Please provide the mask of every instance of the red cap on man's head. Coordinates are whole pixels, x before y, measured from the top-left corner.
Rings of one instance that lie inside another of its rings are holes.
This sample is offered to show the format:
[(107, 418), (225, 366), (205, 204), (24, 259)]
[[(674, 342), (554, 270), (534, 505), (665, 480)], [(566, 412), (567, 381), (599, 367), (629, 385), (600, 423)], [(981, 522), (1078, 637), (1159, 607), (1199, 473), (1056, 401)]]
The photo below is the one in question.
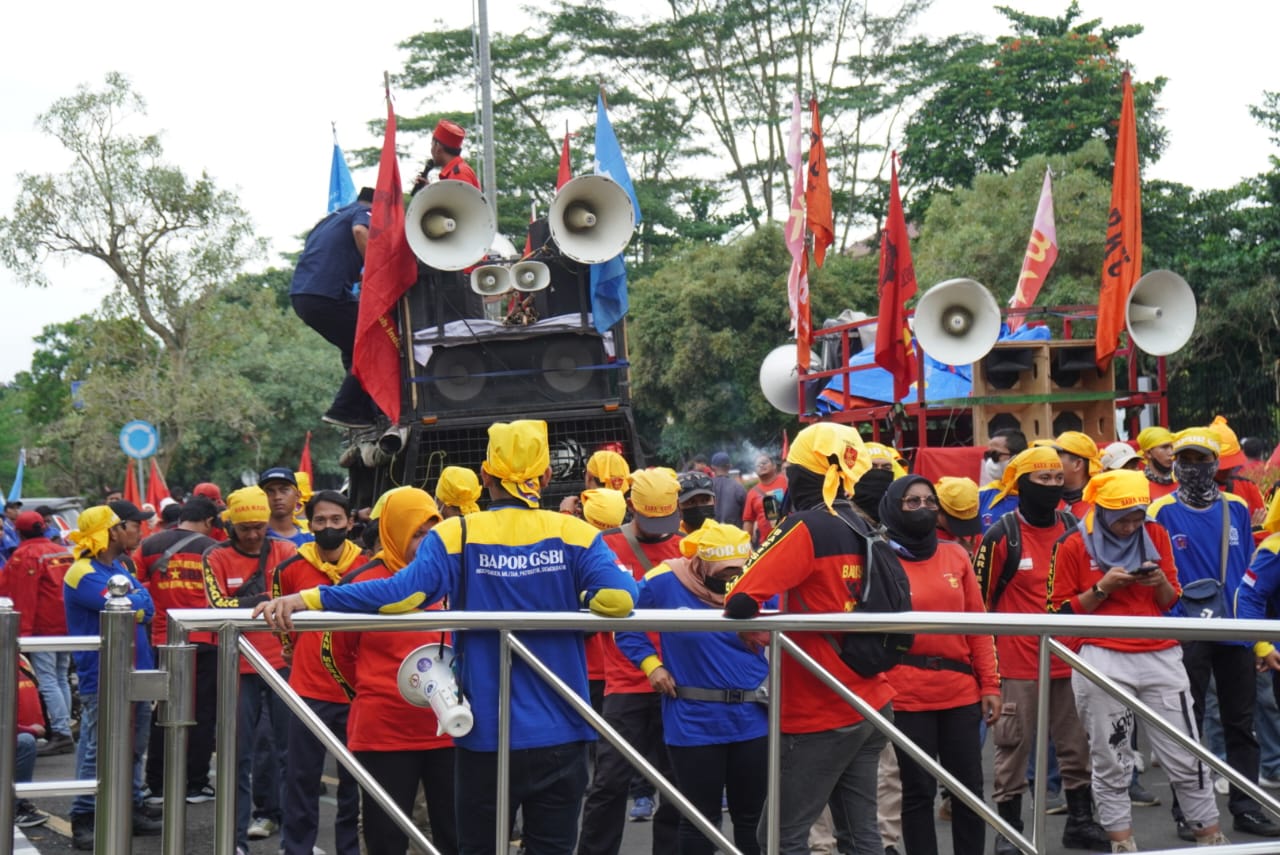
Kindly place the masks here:
[(449, 120), (441, 119), (438, 123), (433, 133), (433, 138), (446, 148), (461, 149), (465, 135), (464, 129), (459, 125)]
[(46, 528), (45, 522), (43, 516), (39, 513), (35, 511), (23, 511), (17, 517), (14, 523), (15, 529), (22, 535), (42, 534)]
[(211, 482), (201, 482), (193, 487), (193, 494), (199, 496), (203, 496), (210, 499), (221, 508), (225, 506), (219, 487)]

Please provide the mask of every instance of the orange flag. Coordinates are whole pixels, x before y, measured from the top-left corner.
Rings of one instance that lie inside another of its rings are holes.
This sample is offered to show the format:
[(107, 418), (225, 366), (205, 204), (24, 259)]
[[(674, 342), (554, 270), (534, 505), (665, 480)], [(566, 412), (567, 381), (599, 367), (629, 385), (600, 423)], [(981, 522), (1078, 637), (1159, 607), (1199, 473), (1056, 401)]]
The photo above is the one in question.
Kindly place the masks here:
[(405, 236), (405, 208), (395, 146), (396, 119), (388, 88), (386, 88), (387, 121), (372, 209), (353, 355), (353, 372), (377, 405), (395, 424), (399, 421), (401, 406), (400, 333), (392, 313), (397, 301), (417, 279), (417, 263)]
[(1129, 71), (1125, 71), (1122, 78), (1122, 108), (1115, 157), (1111, 206), (1108, 218), (1106, 242), (1099, 299), (1096, 339), (1096, 359), (1099, 369), (1107, 369), (1117, 348), (1120, 334), (1125, 327), (1125, 311), (1131, 288), (1142, 274), (1142, 233), (1139, 167), (1133, 92)]
[(812, 119), (811, 142), (808, 160), (809, 175), (805, 195), (808, 230), (813, 234), (813, 257), (815, 266), (821, 268), (827, 249), (834, 241), (832, 203), (824, 144), (821, 133), (817, 99), (812, 97), (809, 103)]
[(894, 376), (894, 401), (901, 401), (909, 394), (911, 384), (918, 378), (916, 361), (906, 320), (905, 303), (916, 293), (917, 285), (912, 262), (907, 228), (900, 198), (896, 165), (897, 157), (894, 151), (891, 161), (891, 180), (886, 221), (881, 236), (881, 248), (879, 268), (879, 314), (874, 354), (876, 363)]

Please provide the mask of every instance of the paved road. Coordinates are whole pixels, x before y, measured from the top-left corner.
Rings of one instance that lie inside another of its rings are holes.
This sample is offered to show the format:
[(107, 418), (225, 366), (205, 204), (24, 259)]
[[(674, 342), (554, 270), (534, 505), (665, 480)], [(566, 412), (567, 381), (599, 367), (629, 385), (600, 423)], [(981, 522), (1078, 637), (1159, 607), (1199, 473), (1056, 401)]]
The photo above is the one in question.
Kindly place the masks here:
[[(70, 799), (41, 800), (39, 807), (55, 815), (47, 826), (26, 830), (29, 841), (41, 855), (74, 852), (69, 840), (70, 830), (66, 819)], [(1134, 808), (1135, 836), (1144, 850), (1191, 846), (1178, 839), (1166, 805), (1153, 808)], [(212, 855), (214, 834), (214, 803), (187, 806), (187, 854), (192, 855)], [(623, 855), (648, 855), (651, 848), (650, 824), (646, 823), (628, 823), (622, 849)], [(74, 775), (72, 754), (40, 759), (37, 768), (37, 779), (71, 779)], [(321, 830), (316, 844), (330, 854), (334, 853), (332, 827), (334, 804), (331, 796), (322, 797)], [(1065, 816), (1050, 816), (1047, 824), (1051, 853), (1077, 852), (1059, 846)], [(1169, 790), (1164, 774), (1157, 767), (1144, 774), (1144, 783), (1168, 804)], [(133, 851), (139, 855), (159, 855), (159, 837), (134, 838)], [(251, 845), (253, 855), (274, 855), (280, 844), (277, 836)], [(1234, 842), (1262, 842), (1257, 838), (1232, 834), (1224, 797), (1219, 796), (1219, 807), (1226, 819), (1225, 829)], [(949, 823), (938, 820), (940, 852), (951, 852)], [(987, 780), (990, 781), (990, 747), (987, 749)], [(991, 851), (991, 834), (988, 834), (987, 852)], [(329, 790), (333, 793), (334, 783), (330, 777)], [(654, 855), (674, 855), (674, 853), (654, 853)], [(1280, 853), (1280, 840), (1275, 850)]]

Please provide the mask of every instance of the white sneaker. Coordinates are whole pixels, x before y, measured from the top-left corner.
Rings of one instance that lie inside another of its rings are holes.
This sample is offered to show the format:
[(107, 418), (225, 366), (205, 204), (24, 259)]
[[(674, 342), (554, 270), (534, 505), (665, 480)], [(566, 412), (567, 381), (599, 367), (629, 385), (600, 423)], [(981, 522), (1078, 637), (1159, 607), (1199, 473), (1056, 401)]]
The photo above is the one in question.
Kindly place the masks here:
[(1259, 777), (1258, 781), (1261, 786), (1268, 789), (1280, 789), (1280, 778), (1273, 778), (1264, 775)]
[(1196, 846), (1208, 846), (1229, 845), (1231, 841), (1220, 831), (1209, 836), (1203, 837), (1196, 838)]
[(1227, 795), (1229, 792), (1230, 783), (1225, 777), (1216, 777), (1214, 781), (1214, 789), (1217, 794), (1222, 795)]
[(1122, 853), (1135, 852), (1139, 851), (1136, 842), (1135, 838), (1132, 836), (1124, 840), (1111, 840), (1111, 853)]
[(268, 818), (258, 818), (253, 820), (247, 830), (247, 837), (250, 839), (265, 839), (276, 833), (279, 829), (279, 824)]

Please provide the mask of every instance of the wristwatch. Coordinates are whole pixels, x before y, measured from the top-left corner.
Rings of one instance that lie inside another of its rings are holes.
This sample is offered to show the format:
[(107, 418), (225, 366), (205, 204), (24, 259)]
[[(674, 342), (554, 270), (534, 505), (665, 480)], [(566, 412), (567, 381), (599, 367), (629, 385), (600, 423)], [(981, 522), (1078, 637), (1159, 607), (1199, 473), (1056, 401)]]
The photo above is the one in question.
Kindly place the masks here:
[(1090, 589), (1091, 593), (1100, 601), (1107, 599), (1108, 593), (1102, 590), (1096, 582), (1095, 582)]

